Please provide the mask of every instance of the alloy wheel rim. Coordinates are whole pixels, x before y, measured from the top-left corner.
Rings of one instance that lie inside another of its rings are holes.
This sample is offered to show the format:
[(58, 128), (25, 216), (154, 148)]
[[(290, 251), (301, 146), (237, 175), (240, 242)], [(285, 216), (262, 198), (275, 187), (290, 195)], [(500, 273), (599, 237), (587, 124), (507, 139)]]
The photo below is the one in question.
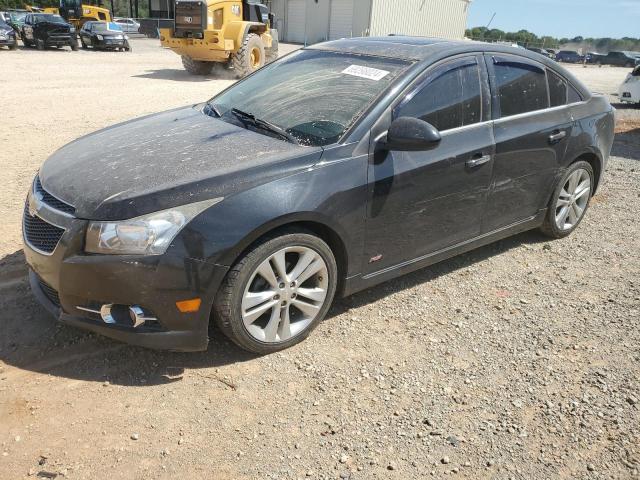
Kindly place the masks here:
[(244, 325), (248, 333), (255, 339), (264, 343), (283, 343), (307, 330), (321, 312), (327, 298), (329, 282), (327, 265), (321, 255), (313, 249), (302, 246), (291, 246), (274, 253), (261, 263), (252, 274), (243, 294), (241, 310)]
[(566, 231), (575, 227), (579, 222), (583, 216), (589, 201), (592, 187), (590, 174), (584, 169), (578, 169), (569, 176), (564, 185), (557, 200), (555, 212), (556, 226), (562, 231)]

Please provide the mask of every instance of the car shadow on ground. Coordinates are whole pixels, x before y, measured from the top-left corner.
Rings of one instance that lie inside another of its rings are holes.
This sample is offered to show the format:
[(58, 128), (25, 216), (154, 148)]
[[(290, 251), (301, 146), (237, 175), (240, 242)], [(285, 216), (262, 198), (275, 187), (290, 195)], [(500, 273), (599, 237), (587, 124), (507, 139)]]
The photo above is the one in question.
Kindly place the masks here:
[(628, 131), (617, 133), (615, 137), (615, 141), (611, 153), (613, 156), (622, 157), (633, 160), (640, 161), (640, 128), (636, 128)]
[[(185, 375), (200, 375), (220, 381), (230, 388), (236, 387), (209, 370), (205, 373), (198, 373), (198, 369), (208, 369), (250, 361), (258, 357), (238, 348), (218, 331), (213, 328), (208, 351), (195, 353), (177, 353), (148, 350), (119, 343), (97, 335), (57, 324), (42, 307), (37, 304), (29, 289), (23, 252), (21, 250), (0, 259), (0, 361), (19, 370), (2, 373), (9, 380), (28, 371), (66, 378), (132, 386), (146, 386), (164, 384), (182, 380)], [(340, 315), (354, 309), (377, 301), (389, 295), (433, 280), (523, 245), (547, 242), (547, 238), (536, 232), (526, 232), (467, 253), (343, 299), (336, 300), (325, 321), (332, 322)]]
[(147, 73), (132, 76), (135, 78), (142, 78), (160, 80), (167, 80), (181, 82), (208, 82), (214, 80), (226, 80), (235, 81), (233, 74), (225, 71), (220, 72), (217, 70), (213, 73), (209, 75), (192, 75), (185, 70), (177, 69), (159, 69), (155, 70), (148, 70)]

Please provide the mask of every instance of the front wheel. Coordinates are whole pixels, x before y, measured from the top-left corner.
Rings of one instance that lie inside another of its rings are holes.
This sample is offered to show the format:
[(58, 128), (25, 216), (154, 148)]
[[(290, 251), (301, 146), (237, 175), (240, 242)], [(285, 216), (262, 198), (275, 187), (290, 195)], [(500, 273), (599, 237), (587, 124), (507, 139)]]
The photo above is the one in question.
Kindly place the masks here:
[(576, 229), (583, 219), (588, 209), (595, 185), (593, 168), (587, 161), (578, 161), (570, 166), (558, 184), (552, 197), (544, 223), (541, 229), (544, 234), (557, 239), (567, 237)]
[(236, 77), (242, 78), (252, 73), (265, 65), (265, 48), (261, 37), (254, 33), (250, 33), (245, 38), (241, 47), (233, 57), (232, 62)]
[(233, 266), (227, 275), (215, 300), (214, 309), (214, 318), (221, 331), (243, 349), (260, 354), (267, 354), (288, 348), (304, 340), (323, 319), (331, 305), (337, 286), (337, 267), (333, 253), (326, 243), (314, 235), (304, 232), (283, 232), (281, 236), (270, 237), (250, 251)]
[(45, 43), (44, 41), (40, 39), (36, 39), (36, 46), (37, 50), (44, 50), (45, 48)]

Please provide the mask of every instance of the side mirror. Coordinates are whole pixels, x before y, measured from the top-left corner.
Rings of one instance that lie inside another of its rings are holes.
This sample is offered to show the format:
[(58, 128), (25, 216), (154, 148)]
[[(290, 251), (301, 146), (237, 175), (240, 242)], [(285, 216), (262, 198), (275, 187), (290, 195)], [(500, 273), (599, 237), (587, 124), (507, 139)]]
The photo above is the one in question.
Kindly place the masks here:
[(420, 119), (409, 117), (400, 117), (393, 121), (388, 131), (386, 140), (380, 143), (381, 148), (392, 151), (425, 151), (430, 150), (438, 146), (441, 141), (441, 136), (438, 130), (432, 125)]

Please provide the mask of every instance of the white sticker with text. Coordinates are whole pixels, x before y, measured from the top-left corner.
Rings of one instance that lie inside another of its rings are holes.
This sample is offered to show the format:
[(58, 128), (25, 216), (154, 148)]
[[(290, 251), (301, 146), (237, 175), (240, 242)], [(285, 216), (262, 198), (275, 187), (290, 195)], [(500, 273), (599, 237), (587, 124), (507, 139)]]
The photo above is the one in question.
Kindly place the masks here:
[(346, 69), (341, 73), (345, 74), (365, 78), (371, 80), (378, 81), (382, 79), (387, 76), (390, 72), (378, 69), (362, 66), (352, 65)]

